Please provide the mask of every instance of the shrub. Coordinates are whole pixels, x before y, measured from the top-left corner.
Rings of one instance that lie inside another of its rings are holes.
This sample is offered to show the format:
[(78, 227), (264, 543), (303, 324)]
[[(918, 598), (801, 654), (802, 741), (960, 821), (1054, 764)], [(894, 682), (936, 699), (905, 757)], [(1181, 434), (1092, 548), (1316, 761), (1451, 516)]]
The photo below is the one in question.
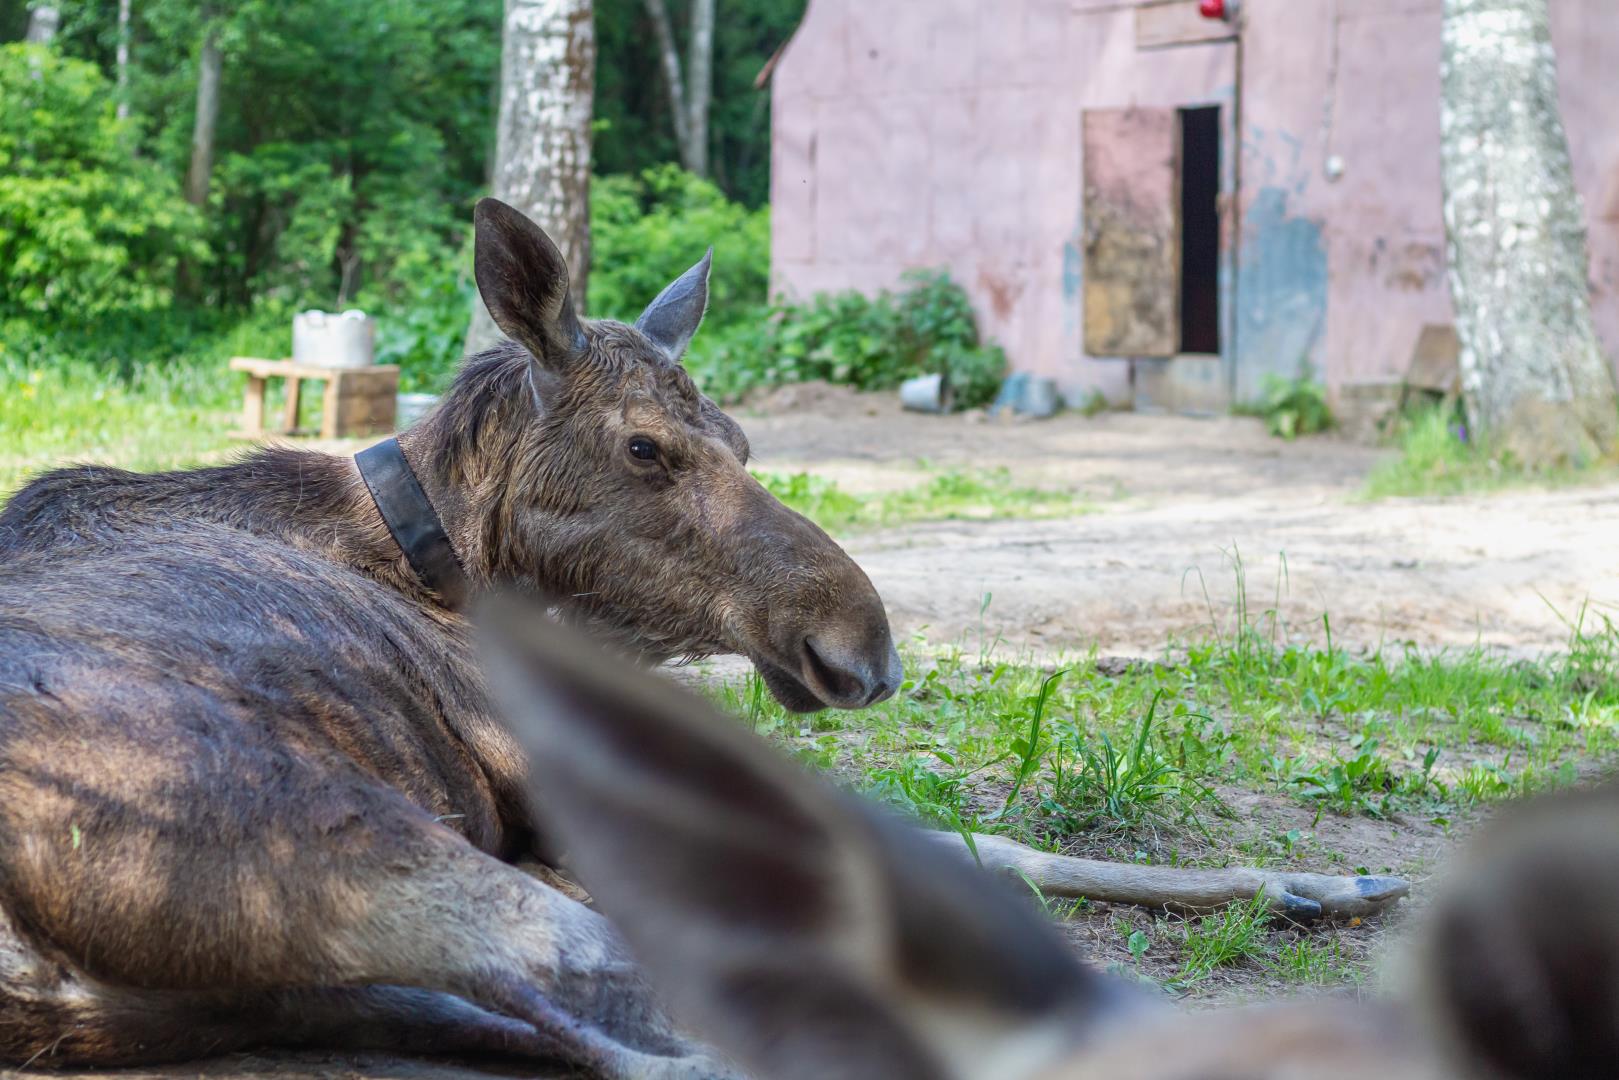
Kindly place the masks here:
[(1259, 402), (1250, 408), (1239, 410), (1263, 418), (1270, 433), (1275, 436), (1290, 440), (1302, 435), (1317, 434), (1331, 429), (1336, 424), (1327, 401), (1325, 386), (1303, 375), (1290, 379), (1272, 374), (1265, 377), (1263, 394)]
[(732, 202), (712, 183), (669, 164), (632, 176), (597, 177), (592, 184), (592, 261), (588, 300), (592, 314), (632, 321), (662, 288), (697, 261), (711, 244), (715, 250), (706, 327), (723, 331), (742, 323), (758, 321), (767, 302), (769, 267), (769, 210), (753, 210)]
[(0, 281), (0, 317), (44, 316), (48, 321), (157, 310), (169, 304), (181, 262), (205, 260), (201, 218), (180, 197), (177, 182), (152, 161), (136, 157), (133, 128), (116, 118), (110, 85), (93, 64), (62, 57), (42, 45), (0, 45)]
[(964, 291), (943, 272), (927, 271), (906, 275), (906, 288), (897, 294), (885, 291), (872, 298), (854, 291), (820, 295), (804, 305), (778, 305), (762, 327), (732, 327), (698, 349), (691, 366), (708, 392), (724, 401), (753, 387), (817, 380), (850, 385), (863, 390), (892, 389), (909, 377), (937, 372), (947, 375), (960, 408), (984, 404), (993, 399), (1005, 370), (1004, 352), (980, 342), (969, 301)]

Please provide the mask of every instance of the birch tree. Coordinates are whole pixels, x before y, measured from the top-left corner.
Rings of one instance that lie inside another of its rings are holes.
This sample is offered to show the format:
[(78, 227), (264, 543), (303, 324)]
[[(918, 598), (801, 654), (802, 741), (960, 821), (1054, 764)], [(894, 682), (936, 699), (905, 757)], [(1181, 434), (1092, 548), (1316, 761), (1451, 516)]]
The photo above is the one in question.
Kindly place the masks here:
[(25, 38), (28, 43), (37, 44), (49, 44), (54, 38), (60, 26), (60, 11), (55, 5), (41, 3), (32, 7)]
[(121, 119), (127, 119), (130, 107), (129, 98), (129, 76), (131, 21), (131, 0), (119, 0), (117, 30), (117, 39), (115, 59), (117, 95), (116, 115)]
[(669, 95), (672, 121), (683, 168), (705, 177), (709, 171), (709, 122), (712, 103), (715, 0), (692, 0), (688, 58), (683, 64), (674, 35), (666, 0), (645, 0), (646, 9), (653, 26), (662, 68)]
[(220, 41), (221, 25), (211, 10), (204, 8), (203, 13), (203, 38), (199, 57), (195, 112), (191, 145), (191, 155), (184, 188), (187, 201), (198, 207), (206, 204), (211, 180), (219, 107), (220, 82), (222, 77), (223, 57)]
[(1556, 66), (1549, 28), (1548, 0), (1443, 0), (1442, 164), (1451, 285), (1461, 346), (1461, 372), (1470, 424), (1529, 468), (1559, 463), (1585, 464), (1619, 449), (1619, 407), (1613, 370), (1599, 342), (1591, 316), (1586, 227), (1559, 108)]
[[(575, 303), (584, 309), (589, 265), (589, 189), (592, 109), (596, 55), (592, 0), (505, 0), (496, 152), (491, 185), (494, 196), (522, 211), (549, 233), (567, 260)], [(500, 341), (500, 332), (477, 297), (466, 343), (467, 353), (478, 352)]]

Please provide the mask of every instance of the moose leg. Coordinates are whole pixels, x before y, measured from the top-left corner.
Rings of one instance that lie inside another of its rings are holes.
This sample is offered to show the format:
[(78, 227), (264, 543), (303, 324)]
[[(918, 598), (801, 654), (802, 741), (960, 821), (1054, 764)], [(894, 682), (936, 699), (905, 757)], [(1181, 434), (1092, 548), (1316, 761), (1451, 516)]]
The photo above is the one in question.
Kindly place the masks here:
[[(1295, 921), (1345, 918), (1368, 915), (1409, 894), (1409, 883), (1403, 878), (1383, 876), (1339, 876), (1248, 868), (1192, 869), (1110, 862), (1044, 853), (1003, 837), (975, 834), (972, 839), (978, 861), (985, 869), (1024, 878), (1049, 896), (1073, 897), (1189, 912), (1209, 911), (1235, 901), (1251, 899), (1263, 893), (1272, 911)], [(928, 833), (970, 860), (975, 854), (956, 833)]]
[[(733, 1073), (673, 1028), (602, 916), (478, 850), (392, 790), (344, 763), (326, 764), (238, 733), (203, 744), (172, 731), (145, 745), (86, 719), (96, 732), (70, 754), (24, 739), (0, 743), (0, 878), (6, 915), (48, 961), (0, 960), (0, 1055), (17, 1061), (55, 1048), (57, 1061), (117, 1062), (117, 1046), (83, 1047), (75, 1032), (130, 1030), (119, 1018), (144, 1015), (153, 1021), (137, 1041), (205, 1053), (182, 1029), (189, 1023), (214, 1031), (218, 1049), (276, 1035), (267, 1017), (304, 1017), (285, 1033), (303, 1043), (322, 1033), (313, 1002), (326, 990), (396, 987), (456, 996), (478, 1009), (449, 1009), (440, 996), (420, 994), (427, 1028), (465, 1034), (463, 1041), (558, 1060), (608, 1078), (724, 1077)], [(387, 1027), (413, 999), (407, 990), (340, 1001), (351, 1015), (369, 1015)], [(222, 1014), (233, 992), (260, 1004), (233, 1018)], [(302, 987), (309, 998), (267, 997)], [(50, 982), (63, 966), (77, 978)], [(131, 1059), (153, 1056), (126, 1043)], [(490, 1023), (484, 1012), (521, 1023)]]

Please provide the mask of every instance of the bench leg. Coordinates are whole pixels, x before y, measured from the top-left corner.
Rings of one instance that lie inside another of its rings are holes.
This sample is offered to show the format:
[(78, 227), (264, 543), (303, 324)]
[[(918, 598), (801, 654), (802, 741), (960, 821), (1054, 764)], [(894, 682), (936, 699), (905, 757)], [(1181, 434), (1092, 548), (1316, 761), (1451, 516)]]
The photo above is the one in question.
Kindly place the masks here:
[(286, 380), (286, 396), (283, 414), (282, 429), (289, 434), (294, 433), (297, 429), (301, 398), (301, 378), (294, 376), (289, 376)]
[(334, 376), (326, 381), (322, 399), (322, 414), (321, 437), (325, 439), (334, 439), (339, 437), (339, 412), (340, 404), (345, 388), (346, 374), (338, 371)]
[(266, 380), (249, 375), (247, 379), (244, 392), (243, 427), (245, 435), (256, 436), (262, 434), (265, 408)]

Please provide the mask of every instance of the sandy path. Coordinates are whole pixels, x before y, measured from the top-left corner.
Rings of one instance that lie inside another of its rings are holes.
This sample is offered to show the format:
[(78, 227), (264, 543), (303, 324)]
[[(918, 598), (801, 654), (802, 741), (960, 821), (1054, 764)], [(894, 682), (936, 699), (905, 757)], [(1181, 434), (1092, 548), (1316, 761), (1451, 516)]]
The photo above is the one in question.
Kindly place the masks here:
[(1284, 555), (1287, 573), (1280, 609), (1291, 631), (1319, 635), (1325, 610), (1337, 640), (1361, 646), (1410, 641), (1426, 647), (1490, 644), (1528, 655), (1560, 647), (1568, 638), (1557, 612), (1573, 616), (1588, 599), (1595, 609), (1619, 617), (1619, 486), (1442, 499), (1356, 500), (1356, 494), (1379, 452), (1327, 437), (1287, 444), (1267, 436), (1257, 421), (1234, 418), (1208, 420), (1122, 415), (1009, 425), (897, 414), (886, 401), (827, 396), (812, 409), (743, 419), (762, 467), (778, 471), (813, 470), (854, 491), (891, 488), (918, 481), (920, 458), (933, 467), (1006, 467), (1016, 483), (1067, 488), (1087, 495), (1097, 512), (1070, 520), (954, 522), (915, 525), (853, 536), (846, 545), (882, 592), (900, 633), (924, 629), (931, 641), (978, 640), (980, 598), (993, 594), (983, 627), (1017, 647), (1153, 652), (1171, 636), (1205, 633), (1211, 621), (1204, 586), (1228, 626), (1237, 588), (1228, 551), (1239, 551), (1246, 566), (1250, 609), (1259, 613), (1276, 605), (1278, 572)]

